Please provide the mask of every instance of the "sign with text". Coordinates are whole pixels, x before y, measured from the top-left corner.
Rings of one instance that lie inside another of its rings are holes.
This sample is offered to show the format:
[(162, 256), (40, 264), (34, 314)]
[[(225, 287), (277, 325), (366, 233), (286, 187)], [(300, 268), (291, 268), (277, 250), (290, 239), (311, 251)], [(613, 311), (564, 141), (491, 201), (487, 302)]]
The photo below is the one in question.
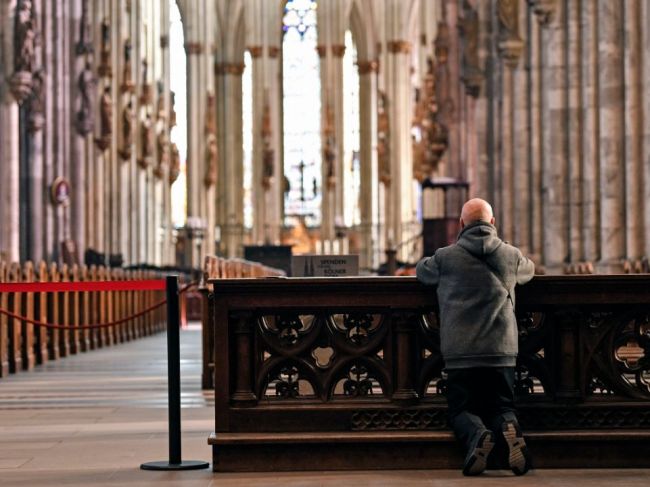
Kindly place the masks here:
[(292, 257), (292, 277), (329, 277), (358, 276), (359, 270), (358, 255), (300, 255)]

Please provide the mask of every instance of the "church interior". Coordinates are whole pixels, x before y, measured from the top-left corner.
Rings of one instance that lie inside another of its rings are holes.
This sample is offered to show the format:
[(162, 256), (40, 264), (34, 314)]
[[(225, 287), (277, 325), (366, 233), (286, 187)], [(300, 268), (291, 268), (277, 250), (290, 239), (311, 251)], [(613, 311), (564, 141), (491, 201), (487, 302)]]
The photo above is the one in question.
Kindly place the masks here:
[[(145, 486), (151, 481), (195, 485), (345, 485), (360, 481), (372, 485), (435, 485), (465, 485), (452, 469), (459, 461), (441, 418), (445, 373), (440, 364), (435, 312), (414, 279), (389, 277), (414, 275), (418, 260), (457, 240), (461, 204), (475, 196), (491, 202), (499, 235), (534, 260), (540, 276), (522, 290), (517, 309), (522, 355), (517, 385), (543, 468), (522, 485), (596, 484), (589, 467), (611, 468), (600, 476), (610, 485), (630, 485), (650, 479), (644, 460), (650, 441), (650, 422), (640, 409), (650, 404), (650, 280), (650, 1), (620, 0), (0, 0), (0, 473), (7, 468), (9, 485), (107, 485), (122, 481)], [(184, 444), (189, 455), (212, 460), (214, 473), (151, 474), (132, 469), (165, 453), (165, 367), (155, 350), (164, 350), (165, 308), (153, 308), (165, 292), (114, 287), (105, 296), (95, 289), (11, 291), (10, 283), (89, 284), (100, 281), (153, 282), (170, 271), (182, 275), (182, 345)], [(346, 282), (283, 280), (277, 276), (314, 276), (314, 263), (345, 263)], [(280, 471), (327, 470), (319, 473), (264, 475), (274, 462)], [(112, 451), (100, 459), (82, 453), (89, 445)], [(622, 440), (633, 446), (635, 454), (611, 453)], [(565, 448), (579, 448), (575, 461), (561, 459)], [(321, 454), (320, 444), (337, 445), (339, 454)], [(85, 377), (93, 369), (111, 392)], [(408, 456), (425, 454), (441, 460), (417, 462)], [(393, 458), (381, 447), (404, 448)], [(360, 477), (330, 470), (364, 470)], [(564, 430), (582, 431), (562, 440)], [(377, 460), (360, 459), (359, 449)], [(394, 468), (388, 476), (375, 468)]]

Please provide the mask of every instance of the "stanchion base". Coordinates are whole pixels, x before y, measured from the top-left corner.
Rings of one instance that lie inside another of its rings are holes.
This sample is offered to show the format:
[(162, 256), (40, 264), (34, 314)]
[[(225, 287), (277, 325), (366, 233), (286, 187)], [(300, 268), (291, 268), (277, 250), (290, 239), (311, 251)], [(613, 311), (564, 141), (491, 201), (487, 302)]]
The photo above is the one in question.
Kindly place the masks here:
[(163, 470), (167, 471), (184, 470), (192, 470), (208, 468), (210, 464), (204, 461), (195, 461), (191, 460), (189, 461), (185, 460), (180, 463), (170, 463), (167, 461), (161, 461), (149, 462), (141, 464), (140, 468), (143, 470)]

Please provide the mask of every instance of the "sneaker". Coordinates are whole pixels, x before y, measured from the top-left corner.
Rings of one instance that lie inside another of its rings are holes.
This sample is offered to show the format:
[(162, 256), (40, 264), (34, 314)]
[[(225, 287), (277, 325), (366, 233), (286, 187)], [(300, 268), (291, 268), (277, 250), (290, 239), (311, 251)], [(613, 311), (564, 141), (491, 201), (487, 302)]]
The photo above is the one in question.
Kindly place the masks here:
[(487, 459), (494, 446), (494, 438), (492, 432), (488, 430), (484, 430), (484, 431), (477, 433), (473, 441), (473, 447), (470, 448), (465, 460), (463, 470), (463, 474), (467, 476), (472, 476), (481, 474), (485, 470), (487, 463)]
[(524, 475), (531, 467), (531, 457), (523, 437), (523, 435), (516, 421), (505, 421), (502, 426), (503, 436), (508, 448), (508, 461), (511, 469), (515, 475)]

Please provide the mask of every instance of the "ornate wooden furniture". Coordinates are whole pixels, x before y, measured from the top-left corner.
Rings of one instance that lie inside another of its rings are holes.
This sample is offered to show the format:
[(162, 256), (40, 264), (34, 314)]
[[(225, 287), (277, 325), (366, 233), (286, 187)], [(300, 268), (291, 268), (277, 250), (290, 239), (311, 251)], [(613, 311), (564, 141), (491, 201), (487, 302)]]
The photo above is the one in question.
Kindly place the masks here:
[[(445, 375), (440, 354), (434, 290), (407, 278), (211, 279), (207, 307), (214, 336), (215, 432), (211, 437), (214, 471), (403, 468), (456, 468), (463, 459), (446, 425)], [(521, 420), (538, 467), (604, 467), (647, 466), (650, 451), (650, 275), (613, 276), (541, 276), (517, 290), (517, 311), (520, 328), (520, 353), (516, 386)]]

